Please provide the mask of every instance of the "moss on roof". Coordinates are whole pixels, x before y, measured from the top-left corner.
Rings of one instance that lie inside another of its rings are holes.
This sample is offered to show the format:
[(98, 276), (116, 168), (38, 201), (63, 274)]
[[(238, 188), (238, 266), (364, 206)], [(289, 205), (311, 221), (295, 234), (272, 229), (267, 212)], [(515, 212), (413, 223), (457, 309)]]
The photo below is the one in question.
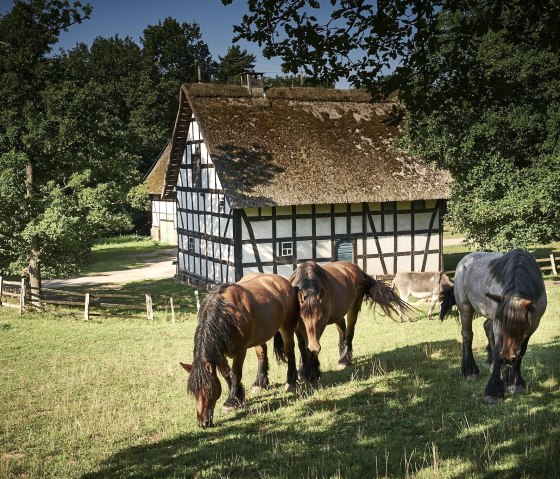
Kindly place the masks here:
[(235, 208), (274, 205), (349, 203), (371, 201), (396, 201), (449, 198), (449, 175), (415, 158), (400, 154), (394, 147), (394, 140), (400, 133), (401, 122), (393, 103), (373, 103), (364, 91), (302, 88), (275, 88), (268, 91), (266, 99), (242, 95), (235, 96), (238, 87), (208, 86), (215, 95), (199, 94), (200, 85), (184, 85), (183, 89), (199, 125), (229, 202)]
[(157, 160), (153, 165), (144, 180), (144, 184), (146, 184), (149, 194), (154, 195), (161, 195), (164, 187), (166, 173), (168, 166), (170, 157), (171, 147), (172, 146), (171, 141), (169, 141)]

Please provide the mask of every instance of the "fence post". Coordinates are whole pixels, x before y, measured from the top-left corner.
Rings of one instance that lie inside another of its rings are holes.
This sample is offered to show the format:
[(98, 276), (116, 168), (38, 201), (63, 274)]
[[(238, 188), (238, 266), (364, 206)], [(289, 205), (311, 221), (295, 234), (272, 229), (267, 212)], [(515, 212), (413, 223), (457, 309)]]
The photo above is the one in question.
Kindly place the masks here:
[(174, 323), (175, 323), (176, 319), (175, 317), (175, 313), (173, 299), (174, 298), (170, 297), (170, 301), (171, 317), (171, 322)]
[(89, 315), (90, 297), (90, 293), (86, 293), (85, 295), (84, 314), (84, 320), (87, 321), (89, 320)]
[(0, 274), (0, 306), (2, 306), (2, 300), (3, 284), (3, 278)]
[(153, 320), (153, 310), (152, 299), (151, 294), (147, 294), (145, 295), (146, 299), (146, 303), (147, 319), (149, 320)]
[(556, 270), (555, 258), (553, 253), (551, 253), (550, 256), (552, 272), (554, 275), (558, 275), (557, 268)]
[(23, 314), (25, 307), (26, 286), (26, 280), (24, 276), (21, 280), (20, 299), (20, 314)]
[(197, 290), (195, 290), (194, 293), (196, 297), (196, 302), (197, 312), (199, 312), (200, 308), (199, 291)]

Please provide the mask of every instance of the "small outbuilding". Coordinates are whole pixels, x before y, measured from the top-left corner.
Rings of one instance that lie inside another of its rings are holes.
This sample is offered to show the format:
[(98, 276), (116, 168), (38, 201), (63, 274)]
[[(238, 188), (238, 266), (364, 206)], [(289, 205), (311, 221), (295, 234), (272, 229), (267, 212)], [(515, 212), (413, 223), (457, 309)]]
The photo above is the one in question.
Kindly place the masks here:
[(169, 164), (169, 157), (171, 149), (171, 142), (168, 142), (157, 160), (152, 166), (145, 178), (144, 183), (147, 187), (151, 202), (151, 238), (164, 244), (177, 245), (178, 241), (177, 231), (176, 198), (172, 197), (162, 198), (162, 194), (164, 189), (166, 172)]
[(442, 270), (442, 216), (449, 193), (450, 176), (419, 160), (399, 153), (393, 144), (401, 129), (401, 118), (394, 101), (374, 103), (365, 91), (304, 88), (271, 88), (264, 93), (262, 87), (251, 88), (253, 79), (247, 78), (244, 86), (200, 84), (183, 85), (180, 91), (180, 104), (173, 134), (162, 199), (177, 200), (178, 251), (178, 278), (205, 283), (232, 282), (251, 272), (269, 272), (287, 276), (304, 260), (326, 261), (351, 260), (372, 275), (390, 275), (400, 271)]

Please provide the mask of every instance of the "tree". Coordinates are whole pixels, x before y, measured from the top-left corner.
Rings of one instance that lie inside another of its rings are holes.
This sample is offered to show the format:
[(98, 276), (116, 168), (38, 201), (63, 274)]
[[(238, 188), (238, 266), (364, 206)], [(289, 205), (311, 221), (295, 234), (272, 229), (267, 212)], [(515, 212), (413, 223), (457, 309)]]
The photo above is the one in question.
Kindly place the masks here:
[(88, 18), (91, 7), (60, 0), (15, 1), (12, 10), (0, 18), (0, 101), (0, 182), (0, 265), (0, 270), (15, 274), (28, 271), (32, 288), (41, 289), (41, 271), (51, 274), (67, 273), (73, 270), (88, 252), (94, 237), (107, 231), (125, 228), (130, 222), (124, 199), (130, 188), (140, 178), (136, 167), (137, 157), (126, 150), (128, 142), (126, 127), (119, 117), (119, 105), (112, 102), (110, 82), (103, 86), (87, 77), (79, 79), (64, 76), (63, 59), (48, 56), (61, 30)]
[(217, 69), (216, 79), (218, 83), (229, 84), (240, 84), (240, 75), (244, 72), (253, 70), (256, 57), (245, 50), (241, 50), (240, 46), (234, 45), (228, 48), (228, 51), (224, 57), (218, 57), (219, 61)]
[[(239, 38), (257, 42), (267, 57), (280, 56), (286, 69), (294, 73), (302, 67), (308, 75), (334, 82), (345, 76), (354, 86), (367, 88), (376, 98), (396, 90), (407, 111), (406, 131), (402, 144), (404, 148), (450, 171), (454, 179), (448, 214), (454, 227), (466, 233), (468, 240), (486, 248), (505, 249), (558, 239), (560, 225), (558, 185), (560, 180), (560, 153), (559, 149), (560, 105), (558, 82), (560, 72), (558, 22), (560, 6), (549, 0), (498, 2), (483, 0), (432, 0), (371, 2), (346, 0), (287, 2), (271, 0), (248, 0), (249, 13), (235, 29)], [(234, 0), (222, 0), (227, 5)]]

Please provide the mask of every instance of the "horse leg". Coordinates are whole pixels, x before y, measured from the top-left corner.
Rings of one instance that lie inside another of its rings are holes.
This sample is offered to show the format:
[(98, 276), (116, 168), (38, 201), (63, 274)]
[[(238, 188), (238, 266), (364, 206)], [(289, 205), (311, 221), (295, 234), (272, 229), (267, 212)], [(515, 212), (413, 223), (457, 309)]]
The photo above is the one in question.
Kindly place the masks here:
[(488, 341), (488, 344), (486, 348), (487, 352), (487, 359), (489, 364), (491, 365), (493, 360), (493, 354), (495, 339), (494, 341), (493, 326), (493, 321), (490, 319), (486, 319), (484, 323), (484, 327)]
[(229, 412), (244, 404), (245, 400), (245, 394), (242, 382), (242, 369), (247, 350), (243, 349), (236, 354), (233, 358), (230, 377), (231, 377), (231, 385), (229, 397), (224, 404), (223, 409), (224, 412)]
[(254, 394), (258, 394), (264, 389), (268, 388), (269, 384), (268, 374), (269, 366), (268, 358), (267, 353), (267, 344), (266, 343), (255, 347), (255, 351), (257, 356), (258, 366), (256, 378), (251, 391)]
[(503, 382), (501, 378), (501, 367), (503, 363), (503, 360), (501, 356), (502, 342), (501, 334), (498, 338), (495, 337), (495, 341), (492, 358), (491, 374), (485, 389), (485, 401), (490, 404), (497, 404), (503, 400), (505, 391)]
[(505, 373), (505, 380), (509, 394), (515, 394), (524, 391), (527, 385), (521, 375), (521, 364), (525, 353), (527, 349), (528, 344), (530, 337), (529, 337), (523, 341), (521, 346), (520, 351), (513, 365), (506, 368)]
[(474, 311), (470, 305), (461, 304), (459, 308), (462, 328), (461, 333), (463, 342), (462, 347), (462, 358), (461, 371), (464, 377), (468, 380), (474, 380), (478, 379), (479, 373), (479, 369), (475, 362), (472, 350), (473, 331), (472, 330), (472, 320)]
[(296, 388), (297, 375), (295, 357), (295, 349), (294, 332), (290, 329), (281, 328), (280, 331), (284, 345), (284, 353), (287, 359), (287, 376), (285, 386), (285, 391), (290, 392), (295, 392)]
[(343, 362), (347, 361), (348, 350), (346, 342), (346, 323), (344, 317), (339, 319), (335, 322), (339, 335), (339, 354), (340, 358), (339, 360), (339, 364)]
[(363, 298), (358, 297), (351, 306), (347, 313), (346, 318), (346, 326), (345, 339), (346, 353), (344, 357), (341, 357), (338, 363), (338, 368), (342, 369), (352, 364), (353, 355), (352, 354), (352, 345), (355, 327), (359, 311), (360, 311), (361, 302)]
[(320, 365), (318, 355), (310, 353), (307, 347), (305, 328), (300, 328), (298, 324), (295, 330), (295, 332), (300, 352), (300, 366), (298, 370), (298, 377), (300, 381), (306, 382), (310, 382), (320, 377)]
[(224, 378), (225, 379), (228, 386), (228, 390), (231, 391), (231, 384), (232, 386), (231, 377), (231, 370), (229, 366), (228, 362), (225, 356), (223, 356), (219, 363), (217, 365), (219, 370), (221, 374)]

